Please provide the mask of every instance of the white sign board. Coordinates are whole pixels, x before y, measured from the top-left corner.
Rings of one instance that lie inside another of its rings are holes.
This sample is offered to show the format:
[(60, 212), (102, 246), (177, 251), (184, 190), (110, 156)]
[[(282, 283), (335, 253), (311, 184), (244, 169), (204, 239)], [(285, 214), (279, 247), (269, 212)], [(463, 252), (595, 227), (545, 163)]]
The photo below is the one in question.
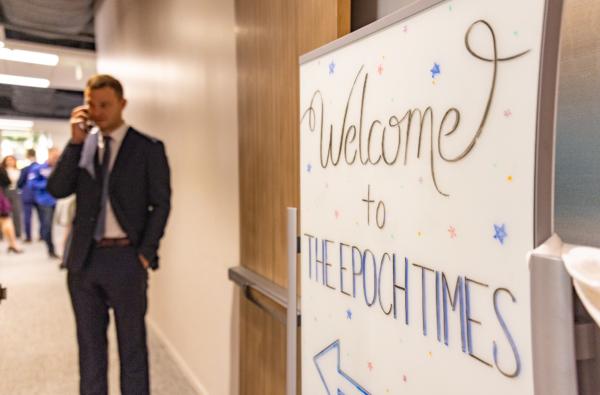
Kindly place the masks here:
[(364, 36), (302, 61), (300, 68), (301, 96), (301, 198), (302, 390), (304, 394), (443, 394), (478, 395), (533, 394), (530, 281), (526, 255), (534, 246), (534, 187), (538, 96), (545, 4), (545, 0), (456, 0), (441, 2)]

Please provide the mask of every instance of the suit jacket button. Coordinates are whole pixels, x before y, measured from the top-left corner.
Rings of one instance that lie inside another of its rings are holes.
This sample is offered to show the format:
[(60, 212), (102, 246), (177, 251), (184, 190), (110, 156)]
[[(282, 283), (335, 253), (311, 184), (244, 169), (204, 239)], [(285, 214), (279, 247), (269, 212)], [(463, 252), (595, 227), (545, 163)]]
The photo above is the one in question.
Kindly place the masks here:
[(93, 217), (91, 217), (89, 218), (90, 222), (94, 222), (95, 220), (95, 218)]

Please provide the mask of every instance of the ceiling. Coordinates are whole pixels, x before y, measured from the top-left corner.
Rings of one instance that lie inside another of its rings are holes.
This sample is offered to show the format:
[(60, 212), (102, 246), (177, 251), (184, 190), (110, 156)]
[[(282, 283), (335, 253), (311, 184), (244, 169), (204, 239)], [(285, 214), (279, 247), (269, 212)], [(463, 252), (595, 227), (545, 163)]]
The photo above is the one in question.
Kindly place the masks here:
[(0, 41), (4, 42), (6, 48), (52, 53), (59, 56), (59, 63), (55, 66), (49, 66), (10, 61), (0, 59), (0, 74), (4, 74), (24, 76), (48, 79), (50, 82), (50, 87), (55, 88), (77, 90), (82, 90), (87, 79), (92, 75), (96, 73), (96, 55), (94, 51), (76, 49), (59, 46), (44, 44), (39, 44), (17, 40), (9, 39), (2, 39), (0, 36)]
[(15, 39), (53, 45), (58, 45), (91, 50), (95, 50), (94, 33), (94, 14), (101, 1), (99, 0), (0, 0), (0, 22), (4, 25), (6, 38)]
[(24, 50), (50, 53), (60, 56), (57, 66), (49, 66), (5, 60), (0, 60), (0, 74), (4, 74), (49, 79), (50, 85), (49, 89), (0, 84), (0, 117), (68, 118), (71, 108), (81, 102), (82, 98), (81, 92), (87, 79), (96, 72), (96, 62), (94, 28), (94, 15), (102, 0), (0, 0), (0, 40), (6, 48), (13, 50)]

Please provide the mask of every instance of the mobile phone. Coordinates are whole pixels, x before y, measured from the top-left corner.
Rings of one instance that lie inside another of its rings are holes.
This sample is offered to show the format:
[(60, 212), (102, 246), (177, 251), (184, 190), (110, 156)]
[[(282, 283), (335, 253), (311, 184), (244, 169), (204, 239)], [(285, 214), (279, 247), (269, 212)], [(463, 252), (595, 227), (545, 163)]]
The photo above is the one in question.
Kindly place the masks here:
[(96, 126), (94, 122), (88, 119), (88, 120), (81, 122), (78, 125), (81, 130), (87, 133), (88, 133)]
[(85, 115), (85, 120), (79, 123), (79, 126), (82, 131), (86, 133), (90, 133), (95, 126), (96, 126), (94, 122), (90, 119), (89, 118), (89, 107), (86, 105), (84, 105)]

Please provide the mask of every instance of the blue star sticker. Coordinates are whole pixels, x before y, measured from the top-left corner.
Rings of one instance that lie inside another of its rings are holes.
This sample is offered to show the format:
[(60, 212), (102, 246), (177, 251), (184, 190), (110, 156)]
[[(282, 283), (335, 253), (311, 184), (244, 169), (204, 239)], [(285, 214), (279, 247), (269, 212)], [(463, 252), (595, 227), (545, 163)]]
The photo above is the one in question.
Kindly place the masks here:
[(441, 74), (440, 66), (438, 63), (434, 63), (434, 65), (432, 69), (430, 71), (432, 75), (432, 78), (434, 78), (438, 75)]
[(335, 70), (335, 68), (336, 64), (332, 61), (329, 65), (329, 73), (330, 75), (334, 74)]
[(310, 173), (312, 169), (312, 165), (310, 163), (306, 165), (308, 166), (306, 167), (307, 171), (308, 172)]
[(499, 225), (494, 224), (494, 228), (495, 234), (493, 237), (499, 241), (502, 245), (504, 244), (504, 240), (507, 236), (507, 233), (505, 228), (505, 224)]
[(351, 320), (352, 318), (352, 313), (350, 309), (349, 308), (346, 312), (347, 316), (347, 319)]

